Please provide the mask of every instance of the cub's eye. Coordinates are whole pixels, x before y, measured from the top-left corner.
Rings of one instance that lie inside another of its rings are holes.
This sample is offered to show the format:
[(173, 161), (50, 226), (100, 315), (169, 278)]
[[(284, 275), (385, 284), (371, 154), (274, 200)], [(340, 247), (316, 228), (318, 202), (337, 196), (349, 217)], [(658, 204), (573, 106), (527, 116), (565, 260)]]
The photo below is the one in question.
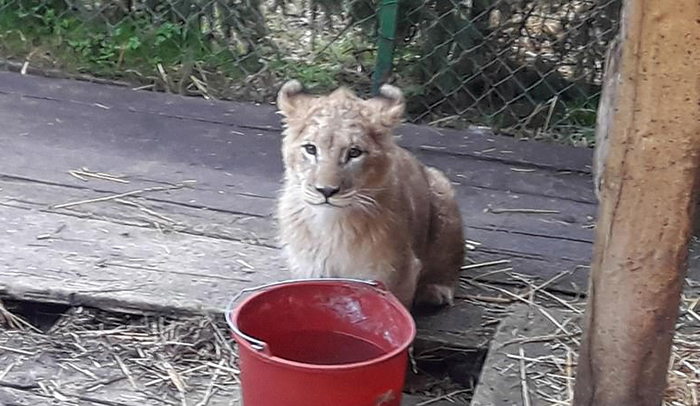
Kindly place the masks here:
[(311, 144), (305, 144), (307, 145), (303, 145), (303, 147), (306, 153), (310, 154), (308, 155), (314, 155), (314, 157), (317, 153), (317, 149), (315, 145)]
[(357, 148), (350, 148), (348, 151), (348, 158), (351, 159), (357, 158), (363, 154), (363, 151)]

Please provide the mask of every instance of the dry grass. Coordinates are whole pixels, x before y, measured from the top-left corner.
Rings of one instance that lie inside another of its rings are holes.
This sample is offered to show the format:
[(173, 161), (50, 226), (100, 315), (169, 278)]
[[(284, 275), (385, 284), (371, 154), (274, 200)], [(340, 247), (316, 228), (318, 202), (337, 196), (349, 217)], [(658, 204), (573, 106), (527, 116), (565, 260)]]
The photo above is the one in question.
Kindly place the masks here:
[(88, 402), (113, 406), (152, 405), (186, 405), (195, 406), (239, 404), (239, 387), (237, 359), (233, 344), (222, 324), (205, 317), (174, 319), (160, 316), (150, 317), (125, 317), (99, 311), (73, 307), (48, 332), (40, 332), (29, 328), (0, 329), (0, 366), (0, 389), (11, 390), (46, 401), (60, 401), (62, 405), (82, 404)]
[[(508, 268), (488, 272), (488, 268), (503, 261), (492, 261), (488, 263), (467, 265), (470, 269), (485, 268), (483, 275), (462, 279), (463, 283), (472, 288), (483, 290), (483, 294), (470, 295), (467, 299), (485, 308), (494, 319), (503, 318), (509, 314), (509, 304), (524, 304), (545, 323), (549, 325), (551, 334), (537, 335), (525, 330), (499, 348), (512, 363), (501, 372), (519, 376), (521, 384), (512, 390), (522, 392), (520, 405), (542, 404), (568, 406), (572, 404), (577, 356), (581, 334), (581, 322), (586, 300), (577, 300), (567, 296), (553, 293), (545, 288), (569, 273), (563, 272), (543, 283), (537, 284), (527, 277), (513, 272)], [(700, 287), (689, 281), (682, 299), (681, 310), (674, 339), (669, 367), (668, 386), (663, 406), (700, 406), (700, 316), (697, 311), (700, 300)], [(496, 273), (518, 286), (484, 282), (485, 277)], [(529, 355), (523, 351), (522, 344), (538, 343), (538, 355)]]
[[(49, 331), (42, 332), (4, 307), (0, 309), (0, 354), (0, 390), (12, 390), (69, 405), (92, 401), (111, 406), (156, 405), (184, 405), (197, 406), (239, 404), (238, 361), (234, 346), (223, 323), (204, 317), (174, 319), (161, 316), (126, 317), (94, 310), (73, 308), (63, 315)], [(563, 272), (540, 284), (507, 268), (508, 259), (467, 265), (468, 269), (483, 271), (480, 276), (463, 278), (468, 294), (459, 299), (477, 304), (484, 309), (484, 329), (492, 329), (511, 313), (513, 304), (526, 304), (548, 333), (542, 335), (523, 330), (499, 348), (511, 364), (502, 372), (514, 374), (520, 382), (512, 391), (519, 394), (524, 406), (546, 404), (567, 406), (572, 399), (584, 301), (554, 293), (549, 288), (569, 273)], [(684, 295), (669, 370), (669, 383), (664, 406), (698, 406), (700, 393), (700, 321), (697, 309), (700, 298), (697, 287), (689, 286)], [(465, 402), (472, 390), (453, 387), (431, 391), (424, 405), (447, 401)], [(512, 285), (488, 282), (488, 276), (506, 277)], [(423, 352), (418, 357), (438, 356)], [(479, 242), (469, 242), (472, 247), (479, 246)]]
[(665, 406), (700, 406), (700, 319), (697, 315), (696, 311), (700, 296), (684, 297), (682, 314), (679, 319), (678, 328), (673, 344), (669, 370), (668, 387), (666, 393)]

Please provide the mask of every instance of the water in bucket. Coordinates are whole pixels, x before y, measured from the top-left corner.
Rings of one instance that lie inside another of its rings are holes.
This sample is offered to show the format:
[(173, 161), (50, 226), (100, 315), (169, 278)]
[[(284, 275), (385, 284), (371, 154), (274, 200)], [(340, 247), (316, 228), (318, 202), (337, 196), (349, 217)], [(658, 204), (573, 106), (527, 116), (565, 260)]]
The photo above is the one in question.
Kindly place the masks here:
[(316, 365), (335, 365), (348, 364), (367, 361), (382, 355), (386, 352), (377, 345), (367, 340), (343, 333), (315, 330), (317, 331), (301, 331), (286, 333), (273, 338), (268, 343), (273, 355), (287, 360)]
[(322, 279), (290, 281), (266, 286), (226, 314), (239, 347), (243, 401), (244, 406), (399, 406), (407, 368), (408, 348), (415, 337), (415, 327), (412, 317), (404, 307), (392, 294), (372, 282)]

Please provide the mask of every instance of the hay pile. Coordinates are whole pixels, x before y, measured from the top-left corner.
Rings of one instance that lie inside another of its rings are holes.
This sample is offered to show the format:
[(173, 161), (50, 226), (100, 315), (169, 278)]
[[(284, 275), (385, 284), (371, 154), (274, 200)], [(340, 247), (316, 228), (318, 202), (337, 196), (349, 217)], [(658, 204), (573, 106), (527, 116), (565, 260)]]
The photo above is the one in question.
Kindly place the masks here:
[[(538, 320), (537, 325), (548, 333), (536, 334), (531, 331), (520, 331), (501, 348), (496, 348), (508, 361), (500, 373), (503, 377), (518, 375), (521, 387), (509, 389), (522, 392), (517, 398), (522, 399), (522, 405), (571, 405), (573, 399), (577, 354), (582, 334), (581, 324), (586, 300), (551, 292), (545, 288), (568, 273), (564, 272), (543, 283), (537, 284), (526, 276), (517, 274), (503, 260), (484, 264), (490, 267), (497, 263), (502, 268), (486, 273), (506, 275), (506, 280), (517, 282), (519, 286), (484, 282), (483, 277), (463, 278), (463, 282), (468, 288), (477, 289), (477, 293), (466, 298), (483, 307), (496, 318), (505, 318), (512, 304), (524, 308)], [(669, 367), (668, 386), (663, 406), (700, 406), (700, 285), (688, 279), (681, 303), (681, 310), (674, 339)], [(531, 354), (523, 351), (524, 345), (530, 345)], [(468, 267), (478, 267), (483, 264), (472, 264)], [(532, 343), (538, 343), (533, 350)]]
[(205, 317), (174, 319), (162, 316), (144, 317), (116, 315), (92, 309), (72, 308), (65, 314), (46, 332), (42, 332), (6, 310), (1, 313), (7, 327), (0, 330), (0, 393), (3, 399), (35, 399), (47, 404), (75, 405), (89, 402), (111, 406), (178, 405), (202, 406), (240, 404), (237, 358), (232, 342), (221, 323)]
[[(43, 404), (77, 405), (89, 402), (110, 406), (181, 405), (199, 406), (236, 405), (240, 402), (238, 361), (234, 345), (223, 322), (202, 316), (175, 319), (163, 316), (126, 316), (77, 307), (69, 309), (46, 331), (41, 331), (0, 305), (0, 400), (15, 399)], [(485, 328), (492, 328), (509, 313), (512, 304), (525, 303), (550, 333), (536, 336), (526, 332), (514, 338), (504, 356), (512, 363), (503, 372), (517, 373), (521, 384), (511, 390), (521, 392), (523, 406), (545, 404), (569, 406), (572, 399), (584, 301), (556, 294), (544, 289), (556, 279), (538, 285), (504, 267), (500, 272), (508, 274), (508, 279), (520, 282), (520, 286), (487, 283), (478, 278), (464, 279), (468, 294), (460, 299), (476, 303), (485, 309)], [(700, 287), (691, 285), (685, 292), (669, 369), (669, 382), (664, 406), (700, 406), (700, 318), (699, 314)], [(432, 402), (470, 398), (472, 390), (453, 387), (432, 393)], [(522, 348), (536, 342), (540, 350), (524, 352)], [(418, 362), (427, 354), (417, 354)]]

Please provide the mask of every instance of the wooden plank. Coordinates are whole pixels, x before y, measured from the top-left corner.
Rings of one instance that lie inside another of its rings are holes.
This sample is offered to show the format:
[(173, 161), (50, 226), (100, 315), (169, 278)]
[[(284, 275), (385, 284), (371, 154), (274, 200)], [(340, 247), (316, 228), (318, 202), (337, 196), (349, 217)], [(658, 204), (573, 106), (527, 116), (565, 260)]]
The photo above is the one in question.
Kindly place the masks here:
[[(51, 144), (51, 148), (63, 148), (66, 152), (81, 151), (86, 164), (118, 167), (121, 159), (138, 160), (141, 166), (148, 164), (148, 173), (151, 178), (174, 181), (179, 173), (196, 175), (203, 167), (219, 172), (220, 185), (233, 181), (233, 173), (238, 182), (252, 193), (267, 195), (277, 190), (282, 170), (279, 133), (243, 129), (236, 131), (227, 126), (212, 123), (143, 114), (126, 114), (94, 107), (9, 96), (0, 96), (2, 117), (7, 119), (6, 137), (13, 139), (13, 148), (23, 152), (14, 158), (15, 162), (11, 167), (21, 169), (24, 161), (34, 162), (28, 155), (41, 153), (30, 148), (39, 140), (61, 140)], [(433, 151), (415, 151), (421, 160), (445, 170), (458, 183), (486, 189), (508, 190), (516, 193), (538, 195), (590, 203), (595, 202), (589, 177), (578, 174), (562, 174), (551, 171), (517, 167), (500, 163), (463, 158)], [(183, 166), (178, 168), (163, 167), (163, 163), (176, 163)], [(257, 187), (257, 180), (263, 180), (266, 187)], [(45, 164), (57, 168), (59, 163), (46, 162)], [(93, 162), (91, 157), (99, 157), (103, 161)], [(43, 122), (35, 120), (37, 116), (42, 117)], [(104, 150), (111, 150), (106, 156)]]
[[(130, 312), (151, 311), (185, 313), (209, 312), (221, 314), (230, 298), (241, 289), (288, 278), (279, 250), (272, 246), (272, 232), (260, 218), (238, 217), (175, 205), (151, 204), (143, 200), (132, 201), (139, 206), (107, 201), (89, 208), (78, 206), (73, 210), (50, 211), (36, 192), (29, 197), (25, 190), (22, 195), (0, 202), (0, 218), (8, 227), (0, 233), (0, 295), (17, 299), (91, 306), (103, 309)], [(481, 313), (476, 306), (464, 303), (430, 318), (418, 319), (419, 332), (427, 339), (459, 347), (476, 348), (484, 344), (484, 334), (463, 334), (463, 330), (480, 331)], [(16, 193), (17, 183), (0, 183), (4, 193)], [(57, 186), (45, 186), (44, 191), (52, 195), (63, 192)], [(435, 323), (440, 323), (440, 329), (434, 329)], [(154, 229), (154, 221), (162, 225)], [(441, 323), (434, 320), (445, 317)], [(164, 218), (175, 221), (169, 224)]]
[(454, 306), (446, 310), (430, 313), (419, 313), (415, 315), (418, 330), (417, 341), (425, 344), (429, 351), (437, 346), (444, 346), (456, 349), (486, 349), (493, 335), (493, 328), (483, 326), (484, 314), (484, 309), (469, 302), (458, 300), (465, 297), (468, 292), (466, 288), (461, 288), (457, 296), (457, 300)]
[[(274, 213), (274, 200), (281, 176), (278, 138), (272, 140), (269, 134), (245, 138), (246, 153), (240, 153), (236, 143), (226, 137), (226, 128), (196, 121), (186, 121), (147, 115), (120, 126), (120, 117), (100, 108), (92, 110), (47, 101), (0, 98), (8, 122), (5, 134), (9, 150), (3, 171), (12, 171), (9, 175), (26, 178), (28, 182), (38, 181), (73, 187), (75, 194), (64, 190), (46, 194), (36, 204), (55, 204), (195, 179), (200, 182), (183, 189), (145, 194), (158, 212), (161, 206), (169, 206), (168, 212), (196, 213), (193, 218), (204, 223), (197, 225), (211, 230), (245, 216), (262, 218), (252, 232), (267, 231), (267, 245), (271, 241), (274, 225), (264, 222)], [(591, 238), (591, 230), (586, 228), (594, 214), (595, 206), (566, 199), (540, 197), (535, 194), (538, 187), (560, 190), (566, 184), (582, 184), (574, 178), (560, 180), (546, 171), (516, 172), (504, 164), (448, 157), (441, 166), (440, 156), (431, 152), (420, 158), (447, 170), (455, 181), (467, 183), (456, 186), (468, 229), (466, 234), (482, 241), (484, 254), (514, 256), (519, 262), (533, 260), (536, 264), (522, 268), (526, 272), (546, 279), (564, 270), (573, 270), (589, 257), (577, 255)], [(82, 166), (101, 171), (128, 174), (130, 184), (85, 182), (66, 173)], [(553, 209), (553, 214), (513, 213), (496, 214), (492, 209)], [(478, 183), (485, 179), (484, 184), (514, 189), (506, 191), (471, 186), (469, 182)], [(539, 253), (540, 247), (550, 248), (565, 263)], [(573, 281), (561, 280), (568, 285), (585, 286), (583, 276)], [(204, 208), (211, 212), (206, 215), (189, 208)], [(566, 192), (568, 197), (576, 196), (576, 190), (569, 188)], [(46, 121), (37, 123), (34, 114), (42, 116)], [(15, 193), (32, 202), (22, 191)], [(119, 218), (121, 208), (110, 218)], [(525, 253), (519, 246), (529, 246)], [(526, 193), (513, 192), (519, 188)]]
[[(573, 396), (577, 354), (583, 317), (562, 308), (545, 308), (547, 317), (536, 307), (519, 304), (509, 307), (509, 314), (500, 323), (492, 341), (472, 400), (471, 406), (503, 406), (524, 405), (521, 374), (520, 351), (521, 347), (526, 358), (524, 363), (528, 397), (530, 406), (549, 406), (555, 404), (570, 404)], [(700, 322), (686, 314), (683, 326), (679, 325), (677, 333), (678, 356), (695, 345), (692, 336), (697, 333)], [(673, 400), (683, 402), (680, 398), (674, 400), (673, 395), (687, 389), (692, 376), (673, 383), (677, 391), (669, 391), (665, 402), (671, 405)], [(679, 369), (684, 368), (683, 363), (674, 363), (674, 370), (668, 377), (685, 376)], [(687, 297), (697, 297), (697, 288), (687, 288)], [(563, 332), (560, 326), (564, 328), (570, 335)]]
[[(169, 202), (146, 193), (143, 198), (129, 198), (82, 204), (67, 208), (54, 210), (49, 207), (58, 203), (83, 201), (113, 196), (108, 193), (85, 187), (79, 188), (14, 179), (0, 178), (0, 203), (9, 206), (95, 219), (105, 219), (116, 223), (146, 227), (158, 226), (166, 230), (171, 230), (220, 239), (224, 239), (277, 248), (276, 225), (271, 217), (260, 217), (199, 208)], [(508, 259), (516, 271), (544, 280), (548, 279), (563, 271), (569, 270), (579, 272), (558, 281), (557, 287), (570, 290), (574, 285), (583, 286), (587, 276), (585, 268), (576, 268), (588, 261), (590, 243), (584, 240), (566, 240), (552, 235), (546, 228), (554, 226), (562, 228), (575, 225), (545, 223), (543, 218), (529, 219), (543, 234), (537, 235), (537, 228), (531, 231), (520, 230), (510, 218), (519, 214), (495, 214), (483, 213), (482, 206), (474, 204), (472, 198), (489, 198), (475, 193), (465, 200), (465, 216), (470, 219), (466, 230), (468, 238), (482, 243), (479, 249), (470, 254), (473, 261), (480, 262)], [(467, 271), (466, 276), (492, 271), (493, 267)], [(90, 185), (97, 183), (98, 190), (108, 181), (93, 180), (83, 184)], [(174, 200), (181, 191), (171, 191), (168, 198)], [(501, 280), (497, 274), (492, 280)]]
[[(273, 106), (204, 100), (173, 95), (133, 90), (123, 88), (73, 80), (23, 76), (16, 73), (0, 72), (0, 93), (30, 96), (34, 98), (62, 101), (71, 101), (87, 108), (110, 109), (114, 115), (118, 111), (143, 112), (178, 118), (186, 118), (247, 128), (279, 130), (282, 126)], [(417, 149), (424, 145), (446, 149), (451, 153), (485, 159), (563, 170), (577, 171), (589, 173), (592, 153), (589, 149), (563, 147), (559, 145), (521, 142), (510, 137), (494, 136), (489, 130), (476, 129), (465, 132), (412, 125), (405, 125), (400, 131), (403, 143), (408, 147)]]
[(111, 111), (115, 114), (122, 114), (126, 112), (153, 114), (176, 118), (197, 120), (245, 128), (255, 128), (281, 131), (281, 123), (274, 106), (267, 104), (245, 103), (217, 101), (149, 91), (135, 91), (129, 88), (104, 85), (68, 79), (59, 79), (36, 76), (24, 76), (9, 72), (0, 72), (0, 93), (17, 95), (40, 99), (75, 103), (89, 108), (93, 107)]
[(428, 397), (415, 395), (403, 394), (402, 406), (464, 406), (468, 406), (468, 403), (460, 402), (445, 398), (439, 399)]
[[(16, 100), (3, 102), (0, 97), (1, 114), (6, 114), (8, 125), (5, 134), (9, 151), (4, 173), (14, 176), (81, 187), (85, 186), (84, 182), (65, 173), (84, 165), (95, 170), (130, 174), (132, 185), (110, 183), (107, 192), (120, 193), (161, 183), (175, 183), (190, 179), (199, 180), (196, 190), (189, 188), (178, 192), (176, 198), (179, 203), (250, 215), (269, 216), (274, 212), (274, 199), (279, 187), (282, 169), (278, 142), (255, 136), (245, 139), (246, 153), (241, 153), (235, 142), (226, 139), (224, 134), (199, 139), (191, 134), (215, 133), (221, 129), (198, 123), (183, 124), (177, 120), (157, 117), (154, 125), (151, 117), (135, 121), (126, 129), (118, 118), (104, 112), (86, 112), (81, 109), (35, 103), (19, 108)], [(536, 190), (567, 190), (561, 194), (571, 198), (589, 187), (571, 188), (565, 185), (584, 184), (575, 178), (560, 178), (544, 173), (518, 173), (503, 165), (473, 165), (477, 161), (447, 157), (440, 163), (441, 158), (431, 154), (420, 158), (443, 169), (457, 182), (465, 218), (476, 227), (506, 227), (534, 233), (566, 236), (578, 240), (591, 240), (591, 231), (580, 227), (588, 223), (595, 212), (595, 206), (557, 198), (539, 199)], [(518, 208), (555, 210), (557, 215), (535, 216), (491, 215), (482, 211), (488, 207), (509, 209)], [(55, 118), (44, 125), (37, 125), (33, 114)], [(156, 127), (149, 136), (142, 133), (150, 127)], [(519, 219), (526, 219), (520, 227), (515, 222)]]
[[(172, 188), (173, 183), (153, 179), (143, 180), (136, 175), (129, 175), (129, 184), (118, 184), (113, 182), (95, 179), (83, 181), (69, 175), (67, 169), (58, 167), (54, 169), (36, 167), (29, 159), (29, 164), (23, 167), (23, 177), (0, 173), (6, 189), (4, 195), (8, 199), (32, 201), (48, 206), (68, 204), (77, 201), (143, 190), (138, 196), (163, 205), (180, 206), (180, 210), (199, 208), (211, 210), (214, 216), (246, 216), (271, 219), (276, 205), (274, 197), (248, 195), (245, 188), (234, 185), (214, 185), (201, 182), (186, 184), (181, 188)], [(461, 186), (456, 188), (466, 226), (481, 230), (505, 231), (522, 235), (583, 242), (592, 242), (592, 231), (593, 205), (575, 204), (557, 199), (538, 198), (533, 196)], [(53, 149), (56, 162), (62, 159), (58, 150)], [(125, 164), (122, 169), (129, 170), (130, 161), (122, 160)], [(52, 150), (35, 143), (35, 149)], [(164, 187), (166, 190), (150, 190), (153, 186)], [(202, 171), (201, 176), (207, 177), (207, 173)], [(89, 208), (100, 205), (85, 205)], [(13, 173), (21, 172), (10, 168)], [(71, 158), (63, 156), (66, 162)]]
[[(152, 199), (147, 194), (145, 198), (130, 199), (125, 198), (124, 202), (108, 201), (52, 211), (48, 207), (58, 202), (84, 200), (109, 194), (96, 192), (92, 189), (79, 189), (62, 186), (4, 179), (0, 181), (0, 204), (30, 210), (62, 213), (70, 220), (81, 217), (103, 220), (123, 225), (134, 225), (145, 228), (152, 228), (155, 224), (167, 231), (171, 230), (221, 240), (228, 240), (269, 247), (277, 247), (275, 226), (272, 219), (241, 215), (202, 209)], [(567, 271), (574, 273), (558, 280), (552, 287), (569, 292), (584, 292), (586, 287), (587, 267), (591, 248), (590, 243), (516, 233), (506, 228), (492, 230), (467, 227), (468, 238), (483, 243), (478, 249), (469, 253), (470, 259), (477, 263), (505, 260), (509, 262), (487, 267), (478, 267), (464, 271), (464, 276), (489, 275), (483, 280), (510, 283), (514, 282), (508, 273), (490, 274), (495, 270), (512, 267), (515, 272), (543, 281)], [(691, 276), (697, 278), (697, 271), (700, 267), (691, 262)], [(33, 237), (50, 234), (54, 228), (48, 227)], [(59, 228), (61, 221), (57, 220), (52, 227)]]
[(438, 129), (426, 126), (406, 125), (399, 131), (403, 144), (410, 148), (434, 151), (441, 150), (445, 153), (465, 157), (470, 157), (488, 161), (497, 161), (512, 165), (521, 165), (558, 171), (569, 171), (589, 174), (591, 170), (592, 150), (585, 148), (575, 148), (551, 143), (520, 141), (510, 137), (499, 136), (490, 129), (481, 127), (463, 131), (448, 129)]
[[(192, 178), (201, 180), (196, 191), (188, 189), (178, 193), (180, 203), (199, 205), (219, 210), (263, 216), (271, 215), (274, 210), (274, 197), (279, 186), (281, 168), (277, 140), (272, 151), (269, 141), (259, 142), (260, 136), (246, 142), (249, 153), (236, 155), (235, 148), (231, 142), (192, 140), (186, 137), (176, 138), (184, 151), (199, 150), (194, 156), (175, 156), (159, 149), (158, 145), (169, 145), (167, 140), (144, 137), (139, 130), (140, 126), (149, 127), (149, 122), (140, 122), (131, 129), (123, 129), (111, 115), (85, 115), (79, 109), (76, 117), (55, 117), (61, 124), (60, 129), (54, 125), (37, 128), (31, 115), (26, 114), (27, 109), (14, 112), (9, 102), (4, 111), (13, 118), (7, 135), (12, 138), (7, 165), (13, 175), (83, 187), (81, 180), (64, 175), (69, 168), (83, 165), (95, 169), (120, 173), (126, 171), (144, 183), (165, 182), (177, 182)], [(536, 208), (543, 204), (532, 194), (540, 187), (547, 191), (547, 176), (517, 173), (501, 179), (523, 179), (502, 184), (512, 192), (484, 190), (467, 185), (457, 190), (464, 199), (465, 218), (474, 220), (474, 226), (502, 226), (491, 222), (479, 223), (485, 205)], [(560, 211), (560, 217), (548, 215), (544, 221), (551, 221), (551, 230), (534, 231), (542, 224), (539, 219), (522, 227), (523, 230), (558, 235), (574, 232), (574, 239), (587, 239), (590, 231), (576, 227), (559, 227), (564, 223), (585, 224), (596, 208), (591, 205), (577, 205), (566, 201), (556, 202), (552, 200), (542, 208)], [(447, 165), (447, 172), (458, 182), (467, 182), (470, 175), (477, 172), (482, 180), (487, 173), (497, 174), (506, 168), (451, 168)], [(185, 134), (202, 133), (201, 123), (190, 128), (179, 123), (158, 125), (168, 131), (155, 131), (169, 135), (174, 128)], [(112, 184), (108, 190), (115, 193), (133, 190), (135, 186)], [(57, 133), (61, 133), (61, 144), (47, 143), (48, 139), (55, 138)], [(156, 145), (151, 150), (141, 151), (144, 142)], [(79, 165), (76, 165), (75, 149), (80, 151)], [(19, 122), (29, 124), (21, 128), (11, 128)], [(485, 216), (511, 220), (514, 216)], [(86, 122), (97, 124), (94, 130), (85, 126)], [(106, 133), (98, 128), (112, 128), (113, 134)], [(236, 199), (222, 199), (222, 195), (233, 195)], [(577, 182), (557, 181), (560, 186)], [(47, 109), (47, 116), (57, 109)], [(104, 149), (109, 149), (111, 153), (104, 155)], [(41, 158), (51, 155), (51, 161)], [(466, 160), (454, 160), (458, 163)]]
[(221, 312), (232, 295), (246, 287), (277, 280), (281, 268), (277, 250), (238, 242), (174, 233), (163, 233), (157, 230), (126, 226), (107, 221), (91, 220), (0, 205), (0, 218), (5, 226), (0, 232), (0, 294), (21, 299), (85, 305), (127, 312), (150, 310), (170, 312)]
[[(8, 118), (8, 124), (0, 139), (8, 145), (7, 161), (3, 161), (3, 174), (78, 187), (85, 187), (84, 181), (68, 175), (68, 171), (85, 167), (99, 171), (130, 175), (130, 184), (106, 183), (109, 192), (120, 193), (153, 186), (173, 184), (189, 180), (197, 180), (197, 189), (185, 188), (177, 192), (177, 200), (182, 204), (261, 216), (272, 215), (275, 196), (280, 184), (281, 162), (275, 163), (276, 167), (261, 165), (257, 155), (267, 153), (266, 151), (231, 152), (232, 147), (221, 147), (222, 141), (205, 144), (206, 151), (202, 150), (197, 140), (155, 139), (142, 135), (150, 125), (146, 122), (133, 123), (127, 128), (120, 125), (118, 119), (105, 115), (102, 120), (89, 114), (64, 121), (66, 127), (56, 128), (45, 124), (36, 129), (36, 118), (25, 109), (22, 115), (12, 115), (9, 111), (1, 113), (3, 118)], [(185, 134), (202, 132), (202, 126), (187, 126), (172, 122), (168, 128), (159, 123), (154, 133), (167, 133), (169, 129), (179, 127)], [(199, 150), (197, 157), (188, 151)], [(206, 164), (201, 161), (202, 156), (208, 157)], [(94, 127), (85, 124), (92, 122), (98, 124)], [(100, 131), (100, 136), (91, 136)], [(113, 128), (104, 132), (102, 128)], [(143, 144), (154, 145), (145, 148)]]
[[(559, 388), (538, 384), (536, 377), (551, 375), (560, 376), (562, 380), (567, 380), (566, 371), (562, 372), (561, 367), (566, 367), (567, 347), (561, 345), (553, 346), (556, 336), (561, 334), (557, 326), (548, 318), (534, 308), (523, 305), (511, 306), (512, 312), (501, 322), (491, 344), (471, 405), (476, 406), (501, 406), (524, 405), (540, 406), (551, 405), (553, 400), (566, 399), (568, 394)], [(572, 318), (572, 315), (558, 309), (546, 309), (554, 320), (561, 325), (566, 324), (570, 331), (576, 331), (570, 326), (579, 324), (580, 318)], [(519, 358), (521, 348), (527, 359), (524, 363), (527, 370), (523, 371)], [(527, 387), (527, 395), (524, 395), (521, 372), (525, 372)], [(573, 369), (570, 365), (569, 372)], [(556, 362), (552, 360), (564, 360)], [(530, 360), (541, 360), (536, 362)]]
[(595, 205), (597, 202), (593, 193), (592, 182), (588, 174), (548, 170), (540, 168), (526, 167), (522, 165), (491, 161), (484, 161), (464, 156), (431, 151), (413, 150), (420, 160), (426, 164), (440, 168), (456, 183), (489, 190), (508, 191), (524, 195), (540, 196), (568, 200), (578, 203), (586, 203)]
[[(276, 232), (276, 225), (270, 217), (263, 217), (247, 214), (240, 214), (181, 204), (166, 200), (176, 195), (181, 190), (172, 190), (168, 196), (156, 193), (143, 193), (139, 196), (130, 196), (98, 202), (79, 204), (65, 208), (53, 209), (52, 206), (62, 203), (86, 201), (114, 196), (116, 192), (106, 192), (96, 185), (94, 189), (85, 187), (80, 188), (9, 178), (0, 176), (0, 204), (27, 209), (32, 209), (78, 217), (109, 221), (120, 224), (151, 228), (158, 227), (166, 231), (181, 232), (226, 240), (238, 241), (277, 249)], [(97, 183), (93, 180), (90, 185)]]
[[(119, 117), (98, 107), (93, 110), (51, 102), (34, 100), (23, 106), (21, 97), (9, 100), (0, 97), (1, 114), (6, 114), (6, 131), (1, 135), (8, 150), (2, 170), (31, 181), (49, 182), (76, 188), (81, 193), (54, 192), (34, 203), (50, 205), (194, 179), (200, 182), (183, 189), (145, 194), (158, 212), (161, 206), (169, 206), (168, 212), (183, 216), (193, 215), (194, 228), (203, 228), (221, 237), (248, 240), (262, 234), (262, 244), (273, 245), (274, 224), (264, 221), (272, 216), (281, 172), (277, 134), (246, 137), (246, 153), (239, 153), (237, 143), (227, 138), (226, 128), (196, 121), (187, 122), (173, 118), (145, 116), (122, 126)], [(482, 250), (474, 255), (475, 260), (501, 256), (512, 257), (518, 271), (546, 280), (560, 272), (577, 270), (576, 278), (559, 280), (560, 288), (586, 287), (584, 266), (589, 259), (592, 231), (589, 227), (595, 214), (595, 205), (571, 200), (590, 186), (590, 181), (578, 175), (552, 175), (551, 171), (518, 172), (501, 163), (477, 161), (428, 152), (419, 157), (447, 171), (457, 184), (457, 191), (467, 227), (467, 237), (483, 243)], [(130, 175), (130, 184), (85, 182), (66, 173), (82, 166), (103, 171)], [(249, 225), (252, 231), (246, 235), (232, 236), (229, 229), (219, 226), (248, 217), (253, 218), (235, 232), (244, 233)], [(524, 209), (551, 209), (554, 214), (512, 213), (495, 214), (493, 209)], [(568, 198), (544, 198), (535, 194), (540, 187), (553, 190)], [(485, 188), (471, 184), (486, 185), (507, 190)], [(46, 121), (37, 123), (35, 114), (42, 116)], [(207, 213), (189, 208), (207, 208)], [(144, 129), (155, 128), (146, 135)]]

